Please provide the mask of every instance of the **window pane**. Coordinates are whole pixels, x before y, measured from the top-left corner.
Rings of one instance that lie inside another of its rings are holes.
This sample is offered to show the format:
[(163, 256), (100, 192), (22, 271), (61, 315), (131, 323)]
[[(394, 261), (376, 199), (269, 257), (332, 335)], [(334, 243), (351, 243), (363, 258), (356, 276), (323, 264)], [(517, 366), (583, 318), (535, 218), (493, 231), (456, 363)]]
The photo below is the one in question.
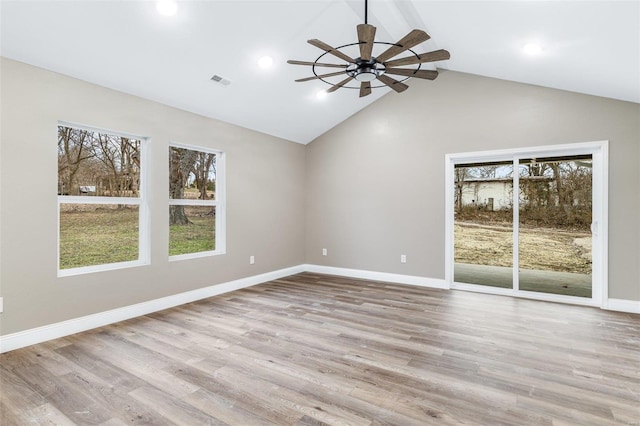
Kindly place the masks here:
[(592, 238), (590, 228), (592, 221), (592, 159), (590, 154), (581, 156), (529, 159), (520, 161), (519, 170), (520, 181), (519, 236), (520, 289), (523, 290), (591, 298), (592, 294)]
[(71, 268), (138, 260), (139, 256), (139, 239), (138, 235), (139, 215), (139, 210), (138, 206), (102, 204), (60, 204), (60, 270)]
[(185, 206), (174, 205), (169, 206), (170, 212), (170, 229), (169, 256), (202, 252), (215, 250), (215, 215), (216, 211), (214, 206)]
[(169, 147), (169, 171), (170, 175), (169, 184), (170, 199), (190, 199), (215, 200), (216, 182), (216, 166), (217, 158), (216, 154), (183, 148), (175, 147)]
[(89, 196), (139, 197), (140, 181), (140, 140), (104, 133), (62, 126), (58, 126), (58, 195)]
[(454, 282), (467, 283), (498, 287), (511, 288), (513, 283), (513, 162), (506, 163), (481, 163), (470, 165), (459, 165), (455, 166), (454, 219)]

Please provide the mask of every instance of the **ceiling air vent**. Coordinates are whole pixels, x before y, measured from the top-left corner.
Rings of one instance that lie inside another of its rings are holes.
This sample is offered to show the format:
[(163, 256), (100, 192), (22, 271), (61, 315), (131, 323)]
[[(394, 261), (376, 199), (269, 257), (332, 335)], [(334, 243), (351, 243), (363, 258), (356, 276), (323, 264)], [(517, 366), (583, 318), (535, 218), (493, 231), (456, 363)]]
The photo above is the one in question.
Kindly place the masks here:
[(227, 85), (228, 87), (231, 83), (231, 81), (225, 78), (218, 75), (213, 75), (211, 78), (212, 81), (226, 87)]

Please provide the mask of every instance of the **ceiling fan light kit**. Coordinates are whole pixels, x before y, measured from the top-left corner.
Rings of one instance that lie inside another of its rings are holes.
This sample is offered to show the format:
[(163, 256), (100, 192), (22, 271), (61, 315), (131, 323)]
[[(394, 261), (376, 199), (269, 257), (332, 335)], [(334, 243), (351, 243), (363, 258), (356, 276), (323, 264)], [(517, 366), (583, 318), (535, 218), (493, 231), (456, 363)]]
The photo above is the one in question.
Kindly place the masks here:
[[(295, 80), (297, 82), (313, 81), (318, 79), (332, 86), (325, 92), (330, 93), (342, 88), (360, 89), (360, 98), (371, 94), (371, 89), (381, 87), (388, 87), (399, 93), (409, 88), (402, 82), (412, 77), (433, 80), (438, 76), (438, 70), (422, 70), (420, 66), (424, 63), (446, 60), (450, 58), (449, 52), (443, 49), (421, 54), (416, 53), (412, 48), (430, 39), (429, 35), (423, 30), (414, 29), (396, 43), (379, 42), (375, 41), (376, 27), (368, 24), (368, 1), (365, 0), (365, 23), (357, 25), (358, 42), (344, 45), (335, 48), (317, 39), (308, 40), (308, 43), (325, 51), (314, 62), (289, 60), (288, 64), (311, 66), (314, 76)], [(352, 58), (340, 49), (358, 45), (360, 56), (356, 58)], [(341, 71), (323, 74), (317, 74), (315, 67), (342, 68)], [(326, 55), (331, 55), (347, 63), (337, 64), (326, 62), (319, 62)], [(377, 56), (373, 56), (374, 45), (388, 45), (387, 49)], [(324, 79), (340, 75), (344, 75), (345, 79), (337, 83), (332, 83)], [(407, 51), (413, 54), (403, 58), (390, 60), (398, 55)], [(347, 86), (352, 80), (360, 83), (359, 87)], [(372, 86), (372, 82), (378, 80), (383, 85)], [(391, 77), (389, 75), (405, 77), (399, 80)], [(398, 67), (418, 65), (414, 68), (398, 68)]]
[(386, 67), (374, 60), (365, 61), (358, 57), (355, 64), (351, 64), (347, 66), (346, 73), (357, 81), (364, 82), (369, 82), (376, 79), (386, 71)]

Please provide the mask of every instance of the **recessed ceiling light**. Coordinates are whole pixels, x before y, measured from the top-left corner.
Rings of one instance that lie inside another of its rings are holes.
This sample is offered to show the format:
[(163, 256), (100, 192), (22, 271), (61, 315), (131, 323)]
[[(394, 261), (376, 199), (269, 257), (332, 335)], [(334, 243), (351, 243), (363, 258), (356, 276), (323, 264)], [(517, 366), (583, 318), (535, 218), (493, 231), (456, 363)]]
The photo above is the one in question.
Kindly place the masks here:
[(174, 16), (177, 12), (178, 6), (176, 1), (170, 0), (161, 0), (156, 3), (157, 12), (164, 16)]
[(529, 43), (522, 47), (524, 52), (525, 53), (529, 55), (537, 55), (541, 53), (542, 52), (542, 48), (539, 44), (533, 43)]
[(265, 69), (271, 67), (273, 63), (273, 59), (269, 56), (262, 56), (258, 61), (258, 63), (259, 67)]
[(324, 99), (327, 95), (327, 94), (326, 90), (318, 90), (320, 91), (316, 92), (316, 98), (319, 99)]

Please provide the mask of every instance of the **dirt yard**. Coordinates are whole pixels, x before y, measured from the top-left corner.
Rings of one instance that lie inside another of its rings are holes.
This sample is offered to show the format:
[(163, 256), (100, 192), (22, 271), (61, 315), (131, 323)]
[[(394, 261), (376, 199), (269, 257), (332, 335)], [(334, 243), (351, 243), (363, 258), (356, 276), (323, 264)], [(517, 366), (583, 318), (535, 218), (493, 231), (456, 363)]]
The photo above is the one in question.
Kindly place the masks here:
[[(556, 229), (526, 228), (521, 227), (519, 236), (520, 242), (519, 262), (522, 269), (533, 269), (591, 274), (591, 235), (573, 231), (565, 231)], [(512, 230), (510, 226), (490, 225), (482, 225), (474, 223), (456, 221), (454, 227), (455, 237), (455, 262), (497, 266), (512, 266), (512, 254), (513, 241)]]

